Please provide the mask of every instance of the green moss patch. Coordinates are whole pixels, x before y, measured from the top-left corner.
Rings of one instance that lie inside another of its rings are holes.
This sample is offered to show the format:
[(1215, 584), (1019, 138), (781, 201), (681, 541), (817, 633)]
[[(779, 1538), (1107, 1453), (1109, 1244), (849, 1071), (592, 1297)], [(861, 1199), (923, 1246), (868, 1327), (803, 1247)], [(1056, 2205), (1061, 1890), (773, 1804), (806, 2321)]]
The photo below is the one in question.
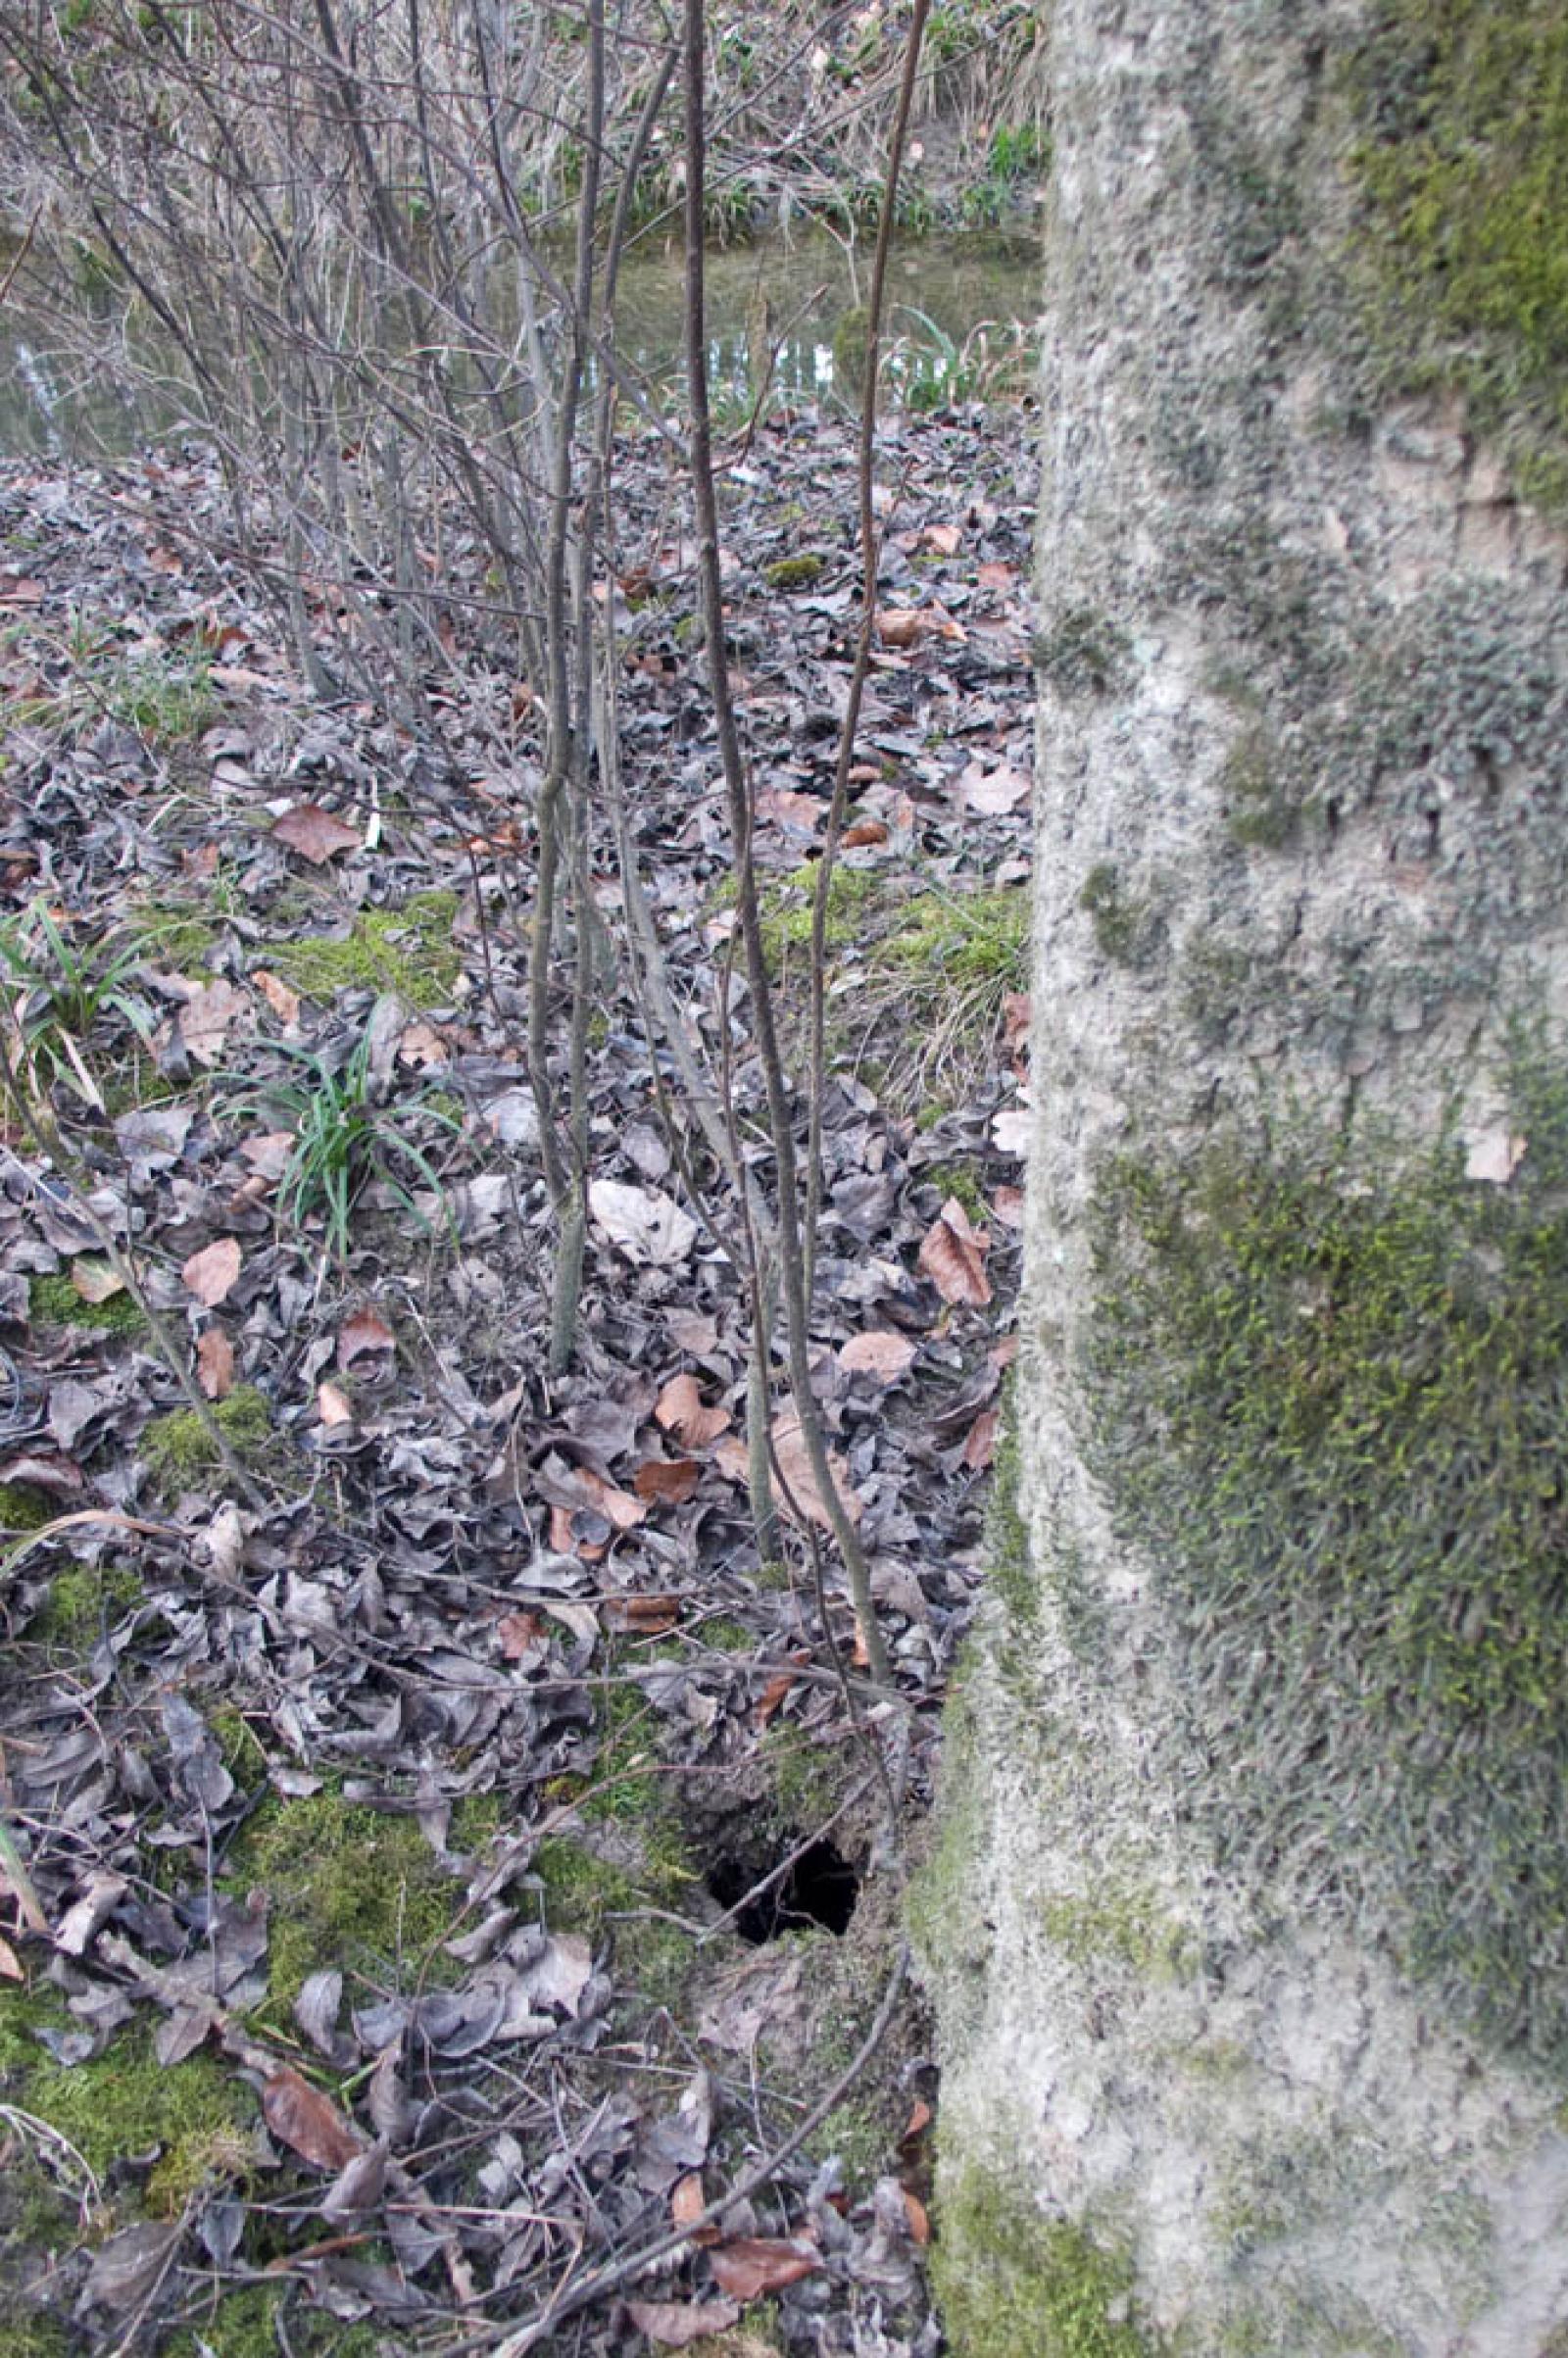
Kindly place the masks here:
[(145, 1330), (146, 1319), (128, 1290), (118, 1291), (99, 1303), (88, 1302), (77, 1290), (68, 1270), (32, 1278), (29, 1283), (29, 1320), (35, 1325), (78, 1325), (122, 1335), (137, 1334)]
[(1382, 0), (1349, 76), (1361, 134), (1353, 157), (1372, 265), (1373, 318), (1390, 366), (1415, 383), (1450, 383), (1466, 394), (1483, 430), (1503, 429), (1518, 458), (1521, 488), (1556, 506), (1568, 501), (1568, 22), (1557, 0)]
[[(439, 1951), (463, 1909), (464, 1883), (458, 1871), (435, 1853), (413, 1817), (349, 1802), (331, 1792), (297, 1799), (269, 1801), (247, 1824), (229, 1855), (227, 1867), (236, 1889), (263, 1888), (270, 1898), (270, 1994), (272, 2007), (287, 2009), (310, 1974), (326, 1966), (410, 1988), (416, 1980), (450, 1981), (459, 1969)], [(499, 1804), (490, 1796), (460, 1804), (448, 1839), (455, 1850), (483, 1844), (498, 1823)]]
[(64, 2025), (68, 2019), (53, 1992), (38, 1996), (9, 1988), (0, 1990), (0, 2073), (11, 2099), (63, 2135), (100, 2176), (118, 2160), (162, 2149), (148, 2187), (149, 2208), (175, 2210), (206, 2170), (233, 2176), (243, 2163), (257, 2104), (248, 2088), (211, 2056), (200, 2052), (170, 2068), (158, 2062), (149, 2026), (128, 2026), (96, 2058), (71, 2067), (58, 2063), (32, 2035), (37, 2028)]
[(1568, 1093), (1546, 1063), (1519, 1065), (1511, 1121), (1529, 1149), (1507, 1187), (1465, 1178), (1462, 1148), (1450, 1142), (1397, 1170), (1388, 1142), (1369, 1154), (1233, 1140), (1181, 1166), (1123, 1158), (1102, 1173), (1098, 1210), (1099, 1309), (1085, 1371), (1097, 1404), (1097, 1459), (1128, 1535), (1148, 1547), (1165, 1597), (1176, 1683), (1211, 1769), (1194, 1798), (1217, 1844), (1327, 1888), (1495, 2035), (1568, 2061), (1568, 1452), (1561, 1393), (1568, 1352)]
[(90, 1647), (103, 1630), (114, 1626), (139, 1603), (145, 1590), (140, 1576), (130, 1567), (80, 1565), (58, 1571), (51, 1580), (46, 1604), (27, 1629), (30, 1638), (77, 1648)]
[[(150, 1422), (142, 1437), (141, 1449), (150, 1467), (166, 1488), (173, 1492), (202, 1478), (220, 1462), (207, 1424), (193, 1408), (172, 1411)], [(264, 1452), (271, 1435), (270, 1411), (265, 1397), (255, 1387), (241, 1385), (214, 1408), (216, 1422), (241, 1459), (255, 1459)]]
[(21, 1534), (40, 1529), (55, 1513), (55, 1506), (45, 1494), (29, 1485), (0, 1482), (0, 1534)]
[(1153, 2346), (1129, 2319), (1132, 2268), (1125, 2258), (1102, 2247), (1078, 2226), (1045, 2218), (1021, 2200), (1012, 2183), (973, 2165), (940, 2173), (932, 2277), (950, 2348), (965, 2358), (1149, 2358)]
[(287, 938), (268, 943), (262, 962), (306, 996), (327, 1003), (348, 989), (367, 988), (398, 997), (410, 1007), (426, 1008), (449, 999), (462, 967), (452, 939), (460, 903), (455, 892), (433, 891), (414, 895), (398, 909), (361, 911), (346, 934)]

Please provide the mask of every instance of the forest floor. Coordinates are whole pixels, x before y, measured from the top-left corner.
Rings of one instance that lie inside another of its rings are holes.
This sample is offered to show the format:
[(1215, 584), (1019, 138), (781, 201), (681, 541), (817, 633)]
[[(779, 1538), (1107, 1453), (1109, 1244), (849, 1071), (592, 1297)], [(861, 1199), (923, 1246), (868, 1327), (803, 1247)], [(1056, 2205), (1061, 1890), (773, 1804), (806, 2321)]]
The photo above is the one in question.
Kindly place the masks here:
[[(855, 1674), (853, 1616), (803, 1532), (760, 1561), (745, 1491), (747, 1297), (680, 1118), (662, 1120), (636, 994), (616, 961), (590, 1031), (590, 1253), (572, 1371), (544, 1375), (551, 1223), (523, 1047), (537, 712), (524, 682), (435, 683), (441, 759), (365, 707), (308, 697), (287, 635), (228, 560), (217, 471), (196, 448), (96, 470), (22, 463), (0, 468), (0, 954), (10, 1059), (0, 1200), (0, 2353), (492, 2351), (930, 2352), (922, 2188), (936, 2080), (917, 1992), (896, 1975), (904, 1879), (929, 1800), (943, 1692), (971, 1608), (1019, 1261), (1031, 715), (1028, 418), (979, 409), (884, 422), (883, 625), (856, 747), (853, 818), (831, 906), (824, 1192), (814, 1310), (816, 1386), (873, 1574), (898, 1701)], [(820, 845), (858, 601), (852, 428), (803, 413), (730, 444), (722, 479), (730, 621), (778, 994), (798, 1045), (811, 859)], [(742, 1138), (760, 1137), (746, 994), (724, 976), (734, 890), (690, 565), (657, 447), (621, 459), (621, 726), (634, 838), (691, 1034), (728, 1077)], [(245, 1469), (224, 1469), (105, 1247), (121, 1248)], [(676, 2237), (839, 2090), (795, 2154), (688, 2239)], [(910, 1730), (908, 1797), (890, 1830), (877, 1741), (902, 1714)]]

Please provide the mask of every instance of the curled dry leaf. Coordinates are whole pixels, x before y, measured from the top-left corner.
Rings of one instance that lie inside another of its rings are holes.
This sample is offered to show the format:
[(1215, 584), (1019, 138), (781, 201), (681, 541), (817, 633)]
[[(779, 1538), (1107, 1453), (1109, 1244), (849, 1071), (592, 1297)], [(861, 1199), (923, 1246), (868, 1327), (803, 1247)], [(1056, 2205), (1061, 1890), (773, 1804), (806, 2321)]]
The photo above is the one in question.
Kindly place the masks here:
[(318, 1386), (317, 1397), (318, 1412), (323, 1426), (330, 1428), (349, 1425), (354, 1422), (355, 1412), (352, 1403), (342, 1390), (328, 1380), (324, 1380)]
[(918, 1256), (919, 1267), (931, 1278), (943, 1300), (949, 1303), (982, 1307), (989, 1303), (993, 1294), (984, 1270), (984, 1255), (990, 1246), (987, 1232), (974, 1230), (960, 1203), (951, 1197), (922, 1242)]
[(336, 1353), (338, 1368), (346, 1370), (359, 1358), (366, 1354), (395, 1348), (395, 1336), (374, 1308), (364, 1308), (353, 1313), (345, 1322), (338, 1335)]
[(313, 864), (321, 865), (335, 856), (360, 848), (361, 832), (319, 806), (302, 803), (292, 807), (277, 819), (272, 832), (276, 838)]
[(778, 2291), (821, 2268), (823, 2259), (817, 2246), (806, 2236), (784, 2238), (737, 2237), (715, 2247), (709, 2254), (710, 2266), (722, 2290), (741, 2303), (749, 2303), (767, 2293)]
[(339, 2174), (364, 2150), (362, 2138), (325, 2095), (311, 2086), (294, 2067), (283, 2067), (265, 2083), (262, 2094), (263, 2117), (273, 2136), (314, 2166)]
[(182, 1265), (182, 1279), (190, 1293), (208, 1308), (216, 1307), (225, 1300), (239, 1276), (243, 1258), (238, 1241), (223, 1237), (193, 1254)]
[(233, 1385), (235, 1366), (233, 1346), (223, 1329), (215, 1326), (204, 1331), (197, 1344), (197, 1374), (201, 1389), (208, 1399), (218, 1402), (226, 1399)]
[(994, 1405), (982, 1409), (969, 1430), (962, 1452), (962, 1462), (969, 1471), (978, 1472), (986, 1471), (994, 1461), (1000, 1423), (1000, 1410)]
[(4, 1938), (0, 1936), (0, 1978), (21, 1982), (24, 1980), (24, 1971), (14, 1949)]
[(684, 2348), (698, 2339), (725, 2333), (739, 2321), (741, 2311), (733, 2302), (725, 2300), (689, 2303), (631, 2300), (626, 2303), (626, 2315), (639, 2332), (663, 2347)]
[(660, 1425), (688, 1449), (706, 1447), (728, 1429), (732, 1420), (728, 1409), (704, 1405), (696, 1377), (683, 1372), (669, 1381), (662, 1391), (655, 1405), (655, 1416)]
[(301, 1010), (301, 997), (276, 974), (267, 969), (257, 969), (251, 974), (251, 979), (267, 1003), (287, 1028), (298, 1024)]

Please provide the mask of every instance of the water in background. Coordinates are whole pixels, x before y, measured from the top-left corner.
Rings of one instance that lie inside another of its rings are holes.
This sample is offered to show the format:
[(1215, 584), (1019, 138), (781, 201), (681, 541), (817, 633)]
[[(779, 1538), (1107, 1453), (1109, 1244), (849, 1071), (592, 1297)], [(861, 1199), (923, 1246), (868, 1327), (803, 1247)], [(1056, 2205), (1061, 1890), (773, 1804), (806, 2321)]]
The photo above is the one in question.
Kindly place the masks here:
[[(769, 354), (772, 388), (789, 401), (856, 398), (858, 389), (843, 380), (854, 340), (841, 332), (867, 296), (870, 247), (848, 248), (824, 230), (808, 229), (710, 251), (706, 271), (710, 381), (721, 412), (749, 407)], [(1039, 242), (1027, 234), (990, 230), (922, 236), (894, 244), (884, 337), (895, 342), (892, 393), (916, 400), (989, 389), (984, 368), (1016, 340), (1016, 326), (1035, 318), (1040, 298)], [(124, 331), (112, 306), (95, 304), (90, 323), (101, 357), (95, 366), (61, 350), (63, 340), (29, 318), (14, 296), (0, 315), (0, 456), (44, 452), (123, 455), (177, 430), (189, 419), (175, 389), (130, 403), (117, 387), (110, 347)], [(683, 262), (678, 240), (645, 238), (632, 247), (623, 266), (617, 311), (619, 346), (664, 403), (677, 398), (683, 371)], [(138, 364), (158, 366), (156, 339), (138, 339)]]

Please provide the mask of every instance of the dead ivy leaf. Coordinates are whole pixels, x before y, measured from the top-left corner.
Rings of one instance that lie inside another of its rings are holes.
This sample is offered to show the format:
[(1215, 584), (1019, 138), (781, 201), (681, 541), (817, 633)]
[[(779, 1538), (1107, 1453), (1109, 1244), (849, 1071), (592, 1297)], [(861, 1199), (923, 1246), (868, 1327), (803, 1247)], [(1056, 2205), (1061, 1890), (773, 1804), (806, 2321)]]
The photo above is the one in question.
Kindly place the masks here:
[(200, 1386), (207, 1398), (215, 1401), (225, 1400), (232, 1388), (235, 1370), (235, 1357), (232, 1344), (222, 1328), (215, 1326), (205, 1330), (199, 1339), (197, 1347), (197, 1373)]
[(919, 1346), (914, 1339), (892, 1330), (867, 1330), (851, 1338), (841, 1347), (838, 1354), (841, 1366), (850, 1372), (867, 1373), (889, 1386), (906, 1374), (918, 1352)]
[(347, 824), (322, 807), (311, 804), (294, 805), (275, 821), (273, 833), (278, 840), (312, 863), (320, 866), (337, 855), (359, 849), (362, 841), (360, 830)]
[(395, 1335), (374, 1309), (367, 1307), (353, 1313), (345, 1322), (338, 1335), (336, 1356), (339, 1368), (346, 1370), (359, 1358), (367, 1354), (395, 1349)]
[(225, 1300), (239, 1276), (243, 1258), (241, 1246), (233, 1238), (222, 1238), (193, 1254), (182, 1265), (181, 1276), (187, 1288), (204, 1306), (214, 1309)]
[(797, 2282), (823, 2267), (818, 2247), (807, 2237), (737, 2237), (714, 2247), (709, 2254), (710, 2266), (722, 2290), (745, 2305)]
[(654, 1411), (657, 1422), (688, 1449), (706, 1447), (729, 1428), (732, 1419), (728, 1409), (704, 1406), (696, 1376), (683, 1372), (669, 1381), (659, 1395)]
[(588, 1193), (590, 1213), (634, 1263), (666, 1266), (685, 1261), (697, 1240), (698, 1223), (662, 1190), (605, 1180), (591, 1182)]
[(338, 2174), (364, 2150), (363, 2140), (326, 2096), (310, 2085), (294, 2067), (283, 2067), (266, 2082), (262, 2093), (263, 2114), (269, 2129), (279, 2140), (316, 2167)]
[(239, 1017), (250, 1012), (245, 997), (229, 983), (220, 978), (209, 985), (199, 985), (192, 989), (178, 1016), (178, 1030), (186, 1052), (196, 1061), (210, 1067), (216, 1065), (222, 1055), (229, 1031)]
[(960, 1203), (951, 1197), (922, 1242), (918, 1255), (919, 1267), (931, 1278), (943, 1300), (950, 1304), (982, 1307), (990, 1302), (993, 1293), (984, 1271), (984, 1255), (990, 1244), (987, 1232), (974, 1230)]

